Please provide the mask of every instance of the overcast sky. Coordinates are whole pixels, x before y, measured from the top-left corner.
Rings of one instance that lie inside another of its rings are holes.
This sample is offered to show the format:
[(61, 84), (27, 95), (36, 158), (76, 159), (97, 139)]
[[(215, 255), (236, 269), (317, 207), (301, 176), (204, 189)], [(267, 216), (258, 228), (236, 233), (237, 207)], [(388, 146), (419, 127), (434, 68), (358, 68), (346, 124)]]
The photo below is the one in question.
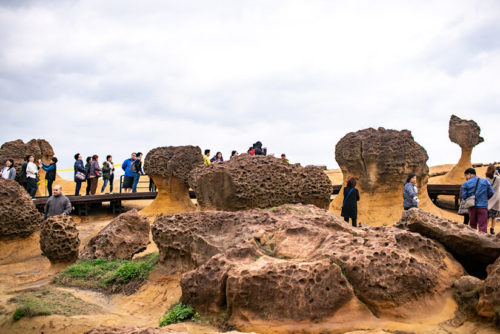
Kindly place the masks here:
[(272, 0), (183, 1), (146, 0), (44, 1), (1, 0), (0, 8), (0, 143), (16, 139), (44, 138), (49, 140), (61, 162), (59, 168), (72, 167), (74, 153), (106, 155), (110, 152), (119, 163), (133, 151), (147, 151), (158, 146), (190, 144), (219, 151), (227, 158), (232, 148), (242, 152), (258, 139), (277, 155), (286, 152), (291, 161), (337, 168), (334, 156), (335, 145), (346, 133), (370, 127), (408, 129), (429, 154), (429, 165), (458, 162), (461, 149), (448, 139), (448, 122), (451, 114), (478, 122), (485, 140), (473, 152), (473, 162), (500, 161), (500, 0), (460, 1), (356, 1)]

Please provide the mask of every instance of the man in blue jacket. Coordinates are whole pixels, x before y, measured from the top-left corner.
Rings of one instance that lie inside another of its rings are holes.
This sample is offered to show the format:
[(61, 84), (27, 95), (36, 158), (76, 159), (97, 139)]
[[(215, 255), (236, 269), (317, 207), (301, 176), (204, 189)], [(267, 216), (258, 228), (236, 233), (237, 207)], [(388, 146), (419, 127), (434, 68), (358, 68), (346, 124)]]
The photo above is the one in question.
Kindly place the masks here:
[(471, 196), (475, 195), (475, 206), (468, 209), (470, 220), (470, 227), (476, 230), (479, 225), (479, 231), (486, 233), (487, 231), (488, 209), (488, 199), (492, 197), (495, 192), (489, 182), (486, 179), (477, 177), (475, 169), (469, 168), (464, 172), (466, 180), (462, 187), (462, 199), (465, 199)]
[(122, 169), (123, 169), (125, 173), (124, 175), (124, 179), (122, 187), (123, 188), (125, 193), (130, 192), (132, 189), (134, 179), (134, 175), (135, 174), (130, 171), (130, 167), (134, 162), (136, 158), (136, 153), (132, 153), (130, 158), (125, 160), (122, 165)]

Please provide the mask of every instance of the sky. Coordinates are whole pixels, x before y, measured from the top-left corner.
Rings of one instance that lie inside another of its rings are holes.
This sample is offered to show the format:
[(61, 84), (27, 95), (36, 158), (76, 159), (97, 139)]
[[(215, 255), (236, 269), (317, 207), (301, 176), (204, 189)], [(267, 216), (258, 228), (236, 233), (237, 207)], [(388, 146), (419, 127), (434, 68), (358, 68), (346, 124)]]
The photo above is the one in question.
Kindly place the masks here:
[(195, 145), (221, 152), (227, 159), (232, 149), (245, 152), (251, 144), (259, 140), (274, 154), (286, 153), (290, 161), (338, 168), (334, 154), (336, 144), (346, 133), (372, 127), (411, 131), (416, 141), (428, 151), (428, 166), (458, 162), (461, 148), (448, 139), (448, 122), (452, 114), (478, 122), (485, 141), (473, 149), (472, 162), (500, 162), (500, 0), (461, 1), (413, 1), (219, 0), (208, 1), (128, 0), (9, 0), (0, 0), (0, 143), (17, 139), (45, 138), (51, 143), (60, 161), (59, 168), (73, 167), (73, 154), (105, 156), (112, 153), (116, 164), (135, 151), (147, 152), (157, 146)]

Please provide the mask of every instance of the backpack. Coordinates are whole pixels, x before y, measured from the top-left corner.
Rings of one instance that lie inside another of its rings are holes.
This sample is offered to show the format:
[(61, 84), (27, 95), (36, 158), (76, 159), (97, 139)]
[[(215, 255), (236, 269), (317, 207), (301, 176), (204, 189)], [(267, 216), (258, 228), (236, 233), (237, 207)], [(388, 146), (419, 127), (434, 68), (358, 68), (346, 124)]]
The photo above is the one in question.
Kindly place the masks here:
[(131, 163), (129, 168), (130, 172), (135, 173), (137, 173), (138, 172), (136, 164), (136, 160), (131, 160)]
[(109, 174), (111, 169), (110, 164), (108, 161), (105, 161), (103, 164), (102, 170), (103, 174)]

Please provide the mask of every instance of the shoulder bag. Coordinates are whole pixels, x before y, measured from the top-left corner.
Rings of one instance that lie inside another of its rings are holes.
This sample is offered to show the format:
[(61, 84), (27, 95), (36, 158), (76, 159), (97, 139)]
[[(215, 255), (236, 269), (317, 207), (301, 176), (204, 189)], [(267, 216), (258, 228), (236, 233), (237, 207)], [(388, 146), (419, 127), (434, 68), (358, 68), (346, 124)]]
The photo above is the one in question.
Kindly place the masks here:
[(474, 190), (474, 194), (466, 198), (463, 205), (464, 209), (468, 209), (474, 207), (475, 205), (475, 197), (479, 181), (479, 179), (480, 181), (479, 176)]
[(351, 193), (354, 189), (355, 188), (351, 188), (347, 195), (347, 197), (346, 195), (342, 204), (342, 208), (343, 207), (346, 201)]

